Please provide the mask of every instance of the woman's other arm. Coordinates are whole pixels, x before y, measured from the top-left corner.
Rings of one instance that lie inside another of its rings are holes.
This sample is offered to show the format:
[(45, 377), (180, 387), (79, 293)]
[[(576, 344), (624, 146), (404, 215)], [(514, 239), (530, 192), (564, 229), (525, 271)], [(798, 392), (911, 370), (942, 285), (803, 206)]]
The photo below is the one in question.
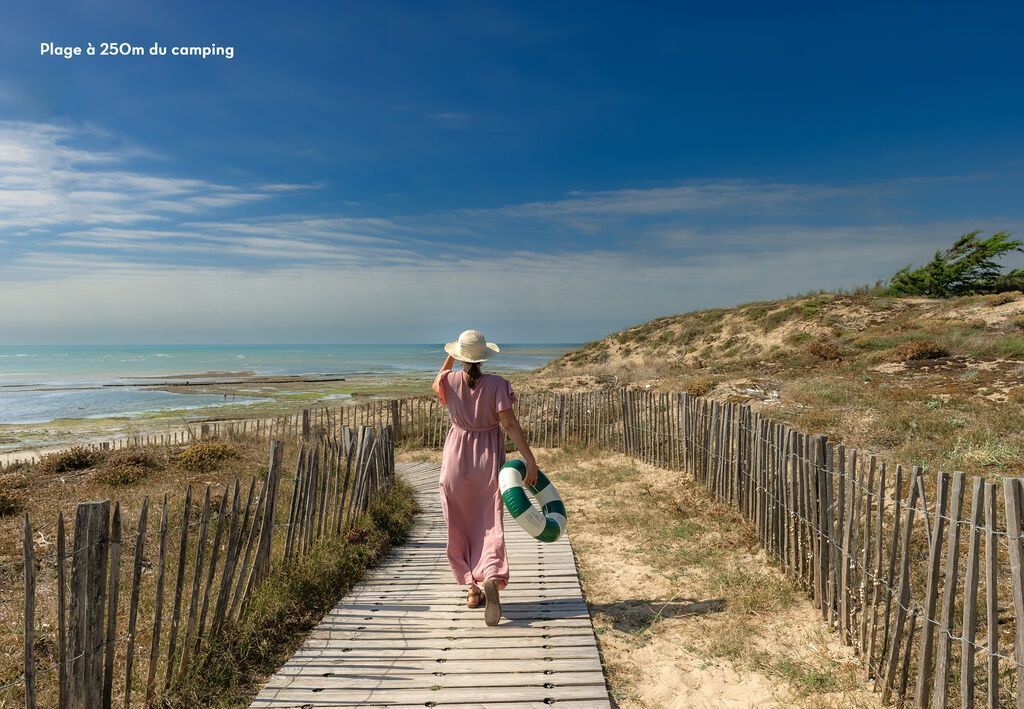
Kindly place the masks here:
[(537, 480), (537, 464), (520, 424), (512, 408), (498, 412), (498, 417), (502, 426), (521, 454), (526, 458), (527, 468), (527, 473), (524, 483), (527, 487), (534, 485)]
[(440, 394), (440, 383), (441, 377), (445, 375), (447, 372), (452, 370), (455, 360), (451, 355), (449, 355), (438, 372), (433, 382), (432, 389), (435, 394)]

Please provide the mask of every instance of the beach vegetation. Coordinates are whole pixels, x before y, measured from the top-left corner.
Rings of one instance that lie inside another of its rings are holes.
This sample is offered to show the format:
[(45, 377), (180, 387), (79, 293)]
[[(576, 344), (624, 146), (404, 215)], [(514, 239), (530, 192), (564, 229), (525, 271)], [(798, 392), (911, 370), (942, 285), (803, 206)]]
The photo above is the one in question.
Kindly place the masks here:
[(301, 645), (308, 634), (326, 614), (392, 546), (401, 542), (411, 527), (417, 507), (410, 488), (399, 482), (357, 519), (347, 533), (319, 544), (292, 564), (273, 567), (266, 581), (253, 593), (245, 616), (240, 623), (232, 625), (208, 647), (202, 662), (194, 663), (197, 670), (189, 680), (176, 686), (174, 693), (163, 698), (161, 705), (169, 709), (203, 706), (247, 706), (266, 676), (276, 671)]
[(896, 362), (900, 362), (914, 360), (925, 360), (936, 359), (948, 356), (950, 352), (945, 348), (932, 340), (926, 339), (902, 343), (893, 349), (890, 359)]
[(194, 444), (181, 451), (176, 458), (178, 465), (189, 470), (197, 472), (209, 472), (215, 470), (226, 460), (238, 458), (240, 453), (237, 447), (229, 443), (218, 441), (207, 441)]
[(972, 231), (961, 236), (950, 248), (937, 251), (931, 261), (923, 267), (914, 269), (909, 265), (897, 271), (890, 280), (889, 287), (891, 294), (901, 296), (922, 296), (940, 298), (1024, 290), (1024, 269), (1015, 269), (1005, 273), (997, 262), (1000, 257), (1012, 252), (1024, 252), (1024, 241), (1011, 239), (1009, 232), (1001, 231), (986, 239), (979, 239), (980, 231)]
[(99, 460), (96, 452), (85, 446), (76, 446), (65, 450), (41, 456), (38, 467), (39, 471), (48, 474), (59, 474), (80, 471), (91, 467)]
[(163, 461), (151, 450), (144, 448), (131, 448), (114, 451), (106, 456), (98, 466), (99, 471), (98, 480), (109, 485), (118, 486), (135, 484), (144, 480), (153, 472), (163, 467)]
[(0, 487), (0, 518), (8, 517), (20, 513), (24, 508), (24, 503), (20, 497), (10, 489)]

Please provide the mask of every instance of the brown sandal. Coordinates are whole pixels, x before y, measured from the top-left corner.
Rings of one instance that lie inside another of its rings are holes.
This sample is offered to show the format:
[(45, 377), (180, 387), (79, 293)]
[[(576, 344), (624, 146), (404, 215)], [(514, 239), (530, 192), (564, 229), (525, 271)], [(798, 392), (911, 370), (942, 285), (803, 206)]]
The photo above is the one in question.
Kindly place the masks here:
[(486, 601), (485, 616), (485, 624), (489, 626), (494, 626), (499, 623), (501, 616), (501, 608), (499, 594), (498, 584), (496, 580), (492, 579), (485, 582), (483, 589)]
[(468, 608), (478, 608), (483, 600), (484, 602), (484, 595), (480, 588), (474, 586), (469, 589), (467, 593), (467, 602), (466, 604)]

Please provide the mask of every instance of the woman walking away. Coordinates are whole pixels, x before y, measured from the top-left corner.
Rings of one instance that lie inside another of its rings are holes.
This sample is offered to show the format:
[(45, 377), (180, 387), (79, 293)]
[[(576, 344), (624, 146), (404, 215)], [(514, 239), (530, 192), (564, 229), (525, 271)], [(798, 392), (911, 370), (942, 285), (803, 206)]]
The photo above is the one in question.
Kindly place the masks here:
[[(444, 445), (440, 478), (440, 495), (444, 517), (448, 527), (447, 557), (456, 581), (467, 586), (467, 607), (476, 608), (484, 601), (486, 625), (494, 626), (501, 618), (499, 591), (508, 583), (509, 571), (503, 532), (503, 504), (498, 485), (498, 472), (506, 460), (503, 428), (526, 460), (528, 473), (524, 481), (527, 486), (535, 484), (537, 477), (536, 461), (512, 409), (515, 396), (508, 381), (500, 376), (482, 373), (479, 365), (499, 351), (497, 345), (487, 342), (479, 331), (466, 330), (457, 341), (444, 345), (448, 356), (434, 380), (433, 389), (448, 408), (452, 424)], [(452, 372), (455, 360), (462, 362), (462, 372)]]

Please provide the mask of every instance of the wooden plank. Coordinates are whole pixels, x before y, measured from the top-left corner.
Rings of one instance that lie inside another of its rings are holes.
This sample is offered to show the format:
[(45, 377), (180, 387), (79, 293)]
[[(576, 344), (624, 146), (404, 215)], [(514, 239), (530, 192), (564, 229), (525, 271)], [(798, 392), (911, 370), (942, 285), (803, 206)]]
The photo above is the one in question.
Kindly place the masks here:
[(24, 592), (23, 630), (23, 658), (25, 703), (26, 709), (34, 709), (36, 705), (34, 641), (36, 581), (35, 576), (35, 563), (33, 535), (28, 513), (25, 513), (23, 520), (23, 540)]
[[(1022, 481), (1018, 478), (1004, 478), (1003, 485), (1010, 567), (1010, 577), (1015, 623), (1015, 656), (1018, 660), (1016, 669), (1018, 690), (1024, 686), (1024, 538), (1024, 509), (1022, 509)], [(1024, 691), (1017, 691), (1016, 704), (1017, 709), (1024, 709)]]
[(131, 703), (132, 681), (139, 601), (143, 566), (149, 502), (147, 495), (144, 499), (136, 529), (136, 539), (130, 600), (129, 605), (129, 620), (125, 666), (124, 708), (129, 709)]
[(232, 499), (230, 515), (231, 521), (228, 534), (228, 543), (225, 555), (225, 561), (218, 593), (211, 622), (210, 635), (214, 639), (219, 633), (225, 619), (239, 554), (243, 526), (240, 522), (240, 483), (236, 478)]
[(876, 527), (874, 536), (875, 542), (875, 566), (873, 572), (870, 609), (871, 619), (870, 634), (866, 659), (868, 677), (873, 678), (877, 673), (875, 659), (877, 655), (876, 650), (879, 608), (879, 598), (882, 591), (883, 582), (882, 578), (884, 521), (886, 494), (886, 479), (887, 475), (886, 462), (881, 462), (879, 472), (879, 483), (876, 495), (877, 511), (875, 518)]
[[(887, 591), (885, 595), (885, 601), (883, 637), (883, 643), (880, 655), (880, 664), (888, 654), (891, 610), (895, 585), (895, 566), (899, 548), (903, 478), (902, 466), (897, 464), (894, 491), (894, 508), (893, 527), (889, 551), (889, 564), (886, 579)], [(876, 678), (876, 689), (880, 678)]]
[(997, 517), (996, 490), (995, 483), (987, 482), (985, 486), (986, 496), (985, 500), (986, 534), (986, 587), (987, 601), (986, 606), (987, 628), (987, 706), (991, 709), (998, 709), (999, 701), (998, 663), (999, 635), (997, 562), (999, 552), (996, 539)]
[[(940, 471), (937, 475), (935, 518), (929, 549), (929, 556), (921, 639), (914, 696), (915, 709), (926, 709), (929, 703), (932, 671), (932, 655), (934, 647), (934, 618), (938, 597), (938, 581), (941, 556), (942, 539), (949, 493), (949, 474)], [(922, 497), (922, 505), (925, 509), (924, 517), (928, 515)]]
[(958, 580), (958, 567), (960, 552), (960, 529), (963, 509), (965, 474), (961, 472), (954, 472), (950, 508), (950, 523), (947, 537), (947, 551), (941, 615), (939, 624), (933, 690), (934, 702), (937, 707), (945, 707), (948, 699), (948, 688), (951, 659), (953, 616)]
[(244, 616), (246, 599), (256, 585), (264, 578), (269, 569), (271, 549), (274, 528), (276, 507), (283, 455), (283, 444), (279, 441), (271, 442), (270, 461), (264, 486), (266, 501), (263, 511), (260, 535), (240, 614)]
[(107, 616), (107, 627), (105, 647), (105, 658), (103, 684), (103, 709), (110, 709), (112, 701), (113, 678), (115, 655), (115, 643), (116, 639), (118, 599), (120, 578), (120, 562), (122, 525), (121, 520), (120, 505), (118, 501), (115, 506), (110, 537), (108, 601)]
[[(224, 525), (228, 510), (228, 498), (231, 488), (226, 484), (219, 508), (217, 525), (211, 550), (211, 554), (203, 598), (201, 612), (197, 628), (195, 646), (192, 653), (198, 654), (201, 646), (209, 607), (210, 591), (217, 568), (217, 564)], [(236, 478), (234, 488), (236, 499), (238, 495), (238, 482)]]
[(960, 675), (961, 705), (963, 709), (974, 709), (975, 668), (975, 645), (977, 621), (977, 596), (979, 576), (979, 559), (984, 507), (984, 477), (973, 477), (970, 531), (964, 589), (961, 647), (961, 666)]
[(192, 488), (190, 483), (186, 489), (186, 495), (183, 509), (182, 518), (174, 596), (173, 609), (168, 637), (168, 650), (164, 686), (169, 687), (172, 679), (175, 662), (177, 638), (183, 593), (187, 552), (190, 524)]
[(842, 566), (840, 579), (841, 599), (840, 627), (844, 643), (851, 644), (853, 640), (851, 620), (852, 612), (852, 603), (851, 554), (854, 522), (856, 481), (856, 450), (846, 450), (847, 455), (845, 468), (841, 470), (841, 478), (845, 480), (845, 508), (843, 516)]
[(199, 597), (203, 575), (211, 508), (211, 492), (210, 485), (206, 485), (204, 500), (200, 518), (200, 528), (196, 546), (193, 572), (192, 589), (190, 596), (189, 608), (182, 648), (182, 652), (177, 681), (180, 683), (188, 669), (191, 660), (192, 646), (198, 610)]
[(906, 697), (908, 683), (910, 660), (917, 623), (919, 615), (919, 610), (915, 607), (911, 614), (909, 628), (905, 650), (902, 663), (900, 684), (897, 698), (901, 704), (905, 704), (904, 698)]
[[(871, 536), (873, 531), (872, 520), (873, 507), (871, 498), (873, 494), (874, 481), (877, 464), (876, 456), (870, 455), (867, 481), (864, 490), (864, 508), (863, 547), (861, 565), (863, 570), (861, 583), (862, 593), (859, 636), (861, 654), (866, 655), (868, 647), (868, 624), (869, 610), (867, 585), (870, 581), (869, 572), (872, 567), (872, 540)], [(870, 659), (868, 655), (867, 663), (870, 667)]]
[(73, 547), (70, 590), (69, 637), (70, 668), (68, 701), (70, 706), (101, 706), (103, 667), (102, 662), (104, 605), (109, 518), (109, 501), (81, 503), (77, 508)]
[(302, 487), (303, 470), (306, 456), (306, 449), (305, 445), (301, 445), (297, 462), (293, 483), (285, 545), (284, 558), (287, 561), (292, 556), (294, 540), (296, 533), (298, 509), (299, 505), (300, 491)]
[(66, 572), (66, 536), (65, 523), (62, 510), (58, 514), (57, 542), (57, 578), (58, 614), (58, 709), (65, 709), (69, 707), (69, 686), (67, 651), (67, 603)]
[[(423, 511), (407, 543), (393, 551), (325, 619), (259, 694), (251, 706), (291, 705), (366, 706), (455, 702), (478, 706), (523, 700), (526, 706), (547, 700), (572, 706), (571, 702), (586, 702), (586, 706), (609, 706), (591, 620), (581, 594), (571, 549), (565, 537), (552, 545), (541, 545), (507, 519), (506, 544), (514, 574), (509, 587), (502, 594), (504, 620), (496, 627), (484, 626), (482, 611), (465, 608), (463, 593), (452, 579), (444, 554), (445, 535), (436, 491), (438, 466), (401, 464), (400, 472), (413, 487)], [(364, 499), (387, 479), (388, 456), (370, 450), (370, 442), (357, 464), (364, 478)], [(538, 682), (544, 696), (533, 701), (529, 684)], [(379, 431), (376, 440), (387, 440), (387, 431)], [(581, 411), (576, 401), (566, 410)], [(574, 431), (584, 435), (573, 418)], [(374, 476), (373, 465), (383, 466)]]
[(146, 703), (151, 703), (155, 695), (155, 683), (159, 653), (163, 617), (162, 616), (164, 593), (167, 543), (168, 525), (168, 502), (167, 497), (165, 493), (163, 501), (160, 530), (159, 555), (157, 566), (157, 581), (154, 610), (154, 619), (151, 640), (147, 682)]
[(251, 555), (258, 526), (254, 521), (259, 518), (264, 501), (264, 494), (262, 489), (259, 496), (255, 513), (250, 516), (252, 508), (252, 501), (256, 480), (255, 475), (252, 479), (246, 508), (245, 517), (239, 534), (244, 534), (251, 517), (253, 522), (249, 527), (246, 546), (233, 598), (230, 604), (226, 620), (230, 620), (235, 614), (240, 606), (241, 598), (248, 571)]
[[(920, 475), (920, 468), (915, 467), (914, 476), (910, 482), (900, 545), (900, 579), (894, 600), (896, 607), (891, 636), (888, 645), (887, 662), (882, 684), (882, 703), (887, 704), (896, 686), (895, 682), (899, 655), (910, 598), (910, 572), (909, 545), (920, 487), (916, 484)], [(910, 640), (908, 637), (907, 648), (909, 654)]]

